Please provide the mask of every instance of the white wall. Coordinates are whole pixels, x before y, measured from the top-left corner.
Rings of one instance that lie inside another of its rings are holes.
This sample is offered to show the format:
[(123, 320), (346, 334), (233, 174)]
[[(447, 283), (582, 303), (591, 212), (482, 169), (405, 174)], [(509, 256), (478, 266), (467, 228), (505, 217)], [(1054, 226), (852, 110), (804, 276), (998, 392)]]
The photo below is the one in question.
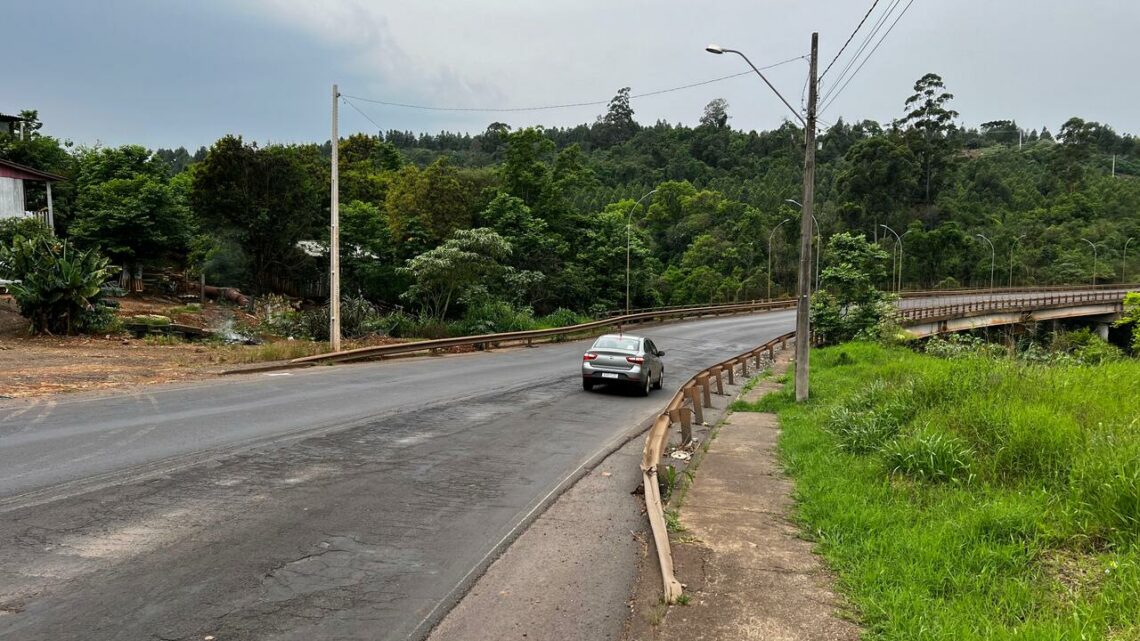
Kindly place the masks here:
[(4, 218), (19, 217), (25, 216), (25, 206), (23, 185), (23, 181), (18, 179), (5, 177), (0, 177), (0, 219)]

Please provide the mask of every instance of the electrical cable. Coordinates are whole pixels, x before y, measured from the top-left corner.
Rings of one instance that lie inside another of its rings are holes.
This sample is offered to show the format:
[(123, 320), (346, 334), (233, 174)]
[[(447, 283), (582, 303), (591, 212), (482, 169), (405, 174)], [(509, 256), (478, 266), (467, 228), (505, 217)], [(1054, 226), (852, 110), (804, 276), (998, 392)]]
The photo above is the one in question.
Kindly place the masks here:
[(819, 112), (823, 113), (842, 93), (880, 46), (890, 34), (907, 11), (914, 2), (914, 0), (909, 0), (908, 4), (906, 5), (887, 31), (846, 81), (835, 93)]
[(893, 14), (902, 0), (893, 0), (886, 10), (878, 19), (863, 39), (859, 47), (854, 54), (847, 62), (837, 77), (820, 96), (820, 102), (826, 102), (838, 86), (843, 83), (848, 73), (874, 40), (886, 22)]
[(828, 65), (819, 77), (818, 81), (822, 81), (835, 63), (850, 44), (861, 28), (878, 4), (880, 0), (875, 0), (872, 4), (847, 40), (833, 59)]
[(340, 97), (342, 101), (350, 106), (376, 127), (378, 132), (382, 132), (383, 131), (382, 127), (366, 113), (345, 96), (341, 93)]

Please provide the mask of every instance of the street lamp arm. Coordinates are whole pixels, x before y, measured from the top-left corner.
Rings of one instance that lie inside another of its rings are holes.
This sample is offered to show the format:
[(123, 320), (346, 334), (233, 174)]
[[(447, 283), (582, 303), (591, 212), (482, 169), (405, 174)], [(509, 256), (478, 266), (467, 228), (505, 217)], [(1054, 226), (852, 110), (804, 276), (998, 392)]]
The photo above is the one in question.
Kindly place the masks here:
[(788, 108), (802, 125), (806, 128), (807, 124), (805, 120), (800, 114), (783, 96), (751, 61), (745, 54), (737, 50), (719, 47), (714, 45), (711, 45), (705, 49), (711, 53), (721, 54), (724, 53), (733, 53), (742, 57), (754, 71)]

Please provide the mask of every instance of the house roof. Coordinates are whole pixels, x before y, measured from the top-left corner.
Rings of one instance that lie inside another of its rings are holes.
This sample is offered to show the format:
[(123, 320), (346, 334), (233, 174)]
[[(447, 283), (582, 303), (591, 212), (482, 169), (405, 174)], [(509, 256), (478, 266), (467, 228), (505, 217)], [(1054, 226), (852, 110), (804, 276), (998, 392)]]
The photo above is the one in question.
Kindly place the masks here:
[(0, 175), (26, 180), (41, 180), (51, 182), (63, 181), (67, 178), (53, 174), (41, 171), (6, 160), (0, 159)]
[(0, 114), (0, 122), (17, 122), (24, 121), (24, 119), (17, 116), (13, 116), (1, 113)]

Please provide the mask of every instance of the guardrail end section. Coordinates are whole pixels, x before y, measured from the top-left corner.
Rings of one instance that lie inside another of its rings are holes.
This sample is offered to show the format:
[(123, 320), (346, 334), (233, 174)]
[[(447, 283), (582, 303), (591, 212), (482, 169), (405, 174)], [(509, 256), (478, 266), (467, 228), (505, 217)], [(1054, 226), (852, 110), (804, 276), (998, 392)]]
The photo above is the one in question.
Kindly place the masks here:
[(674, 575), (670, 545), (658, 483), (656, 468), (644, 472), (645, 497), (647, 505), (647, 512), (651, 523), (655, 546), (662, 575), (664, 599), (667, 603), (672, 604), (681, 596), (683, 589), (681, 584)]

